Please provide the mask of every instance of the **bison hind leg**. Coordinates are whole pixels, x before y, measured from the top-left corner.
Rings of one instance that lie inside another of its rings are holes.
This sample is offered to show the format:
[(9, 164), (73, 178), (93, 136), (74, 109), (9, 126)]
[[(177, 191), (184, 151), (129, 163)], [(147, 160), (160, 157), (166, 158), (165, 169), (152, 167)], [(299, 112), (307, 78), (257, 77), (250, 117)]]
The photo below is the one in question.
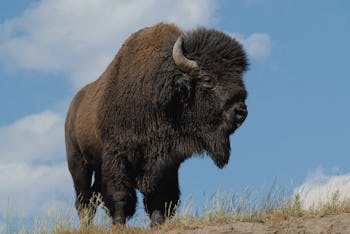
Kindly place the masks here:
[(76, 194), (76, 198), (75, 205), (78, 214), (79, 220), (81, 226), (87, 226), (93, 224), (93, 220), (96, 212), (96, 209), (99, 204), (100, 200), (97, 195), (99, 191), (98, 190), (98, 183), (95, 177), (95, 182), (93, 186), (91, 186), (93, 173), (93, 169), (87, 165), (81, 160), (81, 156), (75, 155), (75, 157), (68, 157), (68, 165), (73, 181)]
[(101, 175), (100, 171), (94, 171), (94, 179), (93, 184), (91, 187), (91, 193), (89, 201), (89, 209), (91, 210), (92, 216), (92, 220), (96, 212), (97, 207), (101, 204), (103, 199), (101, 189)]

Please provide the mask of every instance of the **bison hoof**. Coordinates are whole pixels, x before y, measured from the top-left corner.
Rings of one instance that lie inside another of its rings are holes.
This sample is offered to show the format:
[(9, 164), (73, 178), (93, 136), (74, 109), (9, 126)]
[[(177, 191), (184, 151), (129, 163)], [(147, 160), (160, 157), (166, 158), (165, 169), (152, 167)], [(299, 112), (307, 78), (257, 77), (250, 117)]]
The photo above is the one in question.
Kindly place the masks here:
[(113, 219), (113, 223), (114, 225), (121, 224), (125, 224), (126, 220), (125, 217), (119, 217), (121, 216), (117, 217), (114, 217)]
[(156, 210), (152, 212), (151, 219), (152, 224), (150, 225), (154, 226), (162, 224), (166, 221), (165, 220), (163, 213), (160, 211)]

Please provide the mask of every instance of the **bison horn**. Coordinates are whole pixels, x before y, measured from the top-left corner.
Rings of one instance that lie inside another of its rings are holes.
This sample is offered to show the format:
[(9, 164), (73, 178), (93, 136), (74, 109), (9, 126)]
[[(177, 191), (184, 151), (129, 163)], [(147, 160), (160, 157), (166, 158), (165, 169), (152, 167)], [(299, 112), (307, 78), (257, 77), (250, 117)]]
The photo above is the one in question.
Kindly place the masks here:
[(182, 48), (183, 36), (180, 36), (176, 41), (173, 47), (173, 51), (172, 54), (174, 61), (177, 66), (182, 72), (187, 73), (198, 67), (198, 65), (196, 61), (188, 59), (184, 56)]

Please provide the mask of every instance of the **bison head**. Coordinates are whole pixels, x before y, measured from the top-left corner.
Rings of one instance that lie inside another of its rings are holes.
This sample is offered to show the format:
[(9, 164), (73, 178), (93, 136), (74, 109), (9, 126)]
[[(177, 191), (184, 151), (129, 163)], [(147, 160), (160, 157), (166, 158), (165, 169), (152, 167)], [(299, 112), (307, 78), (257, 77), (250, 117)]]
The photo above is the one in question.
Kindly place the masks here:
[(196, 149), (199, 153), (206, 151), (211, 157), (217, 166), (221, 168), (226, 165), (229, 159), (230, 151), (229, 135), (233, 133), (243, 122), (246, 118), (248, 113), (245, 102), (247, 94), (242, 78), (243, 73), (247, 70), (247, 60), (246, 55), (241, 45), (235, 40), (222, 32), (201, 28), (182, 35), (172, 42), (172, 52), (171, 61), (164, 67), (165, 71), (169, 71), (161, 83), (163, 84), (158, 101), (163, 103), (168, 117), (176, 127), (196, 140), (195, 145), (201, 145)]

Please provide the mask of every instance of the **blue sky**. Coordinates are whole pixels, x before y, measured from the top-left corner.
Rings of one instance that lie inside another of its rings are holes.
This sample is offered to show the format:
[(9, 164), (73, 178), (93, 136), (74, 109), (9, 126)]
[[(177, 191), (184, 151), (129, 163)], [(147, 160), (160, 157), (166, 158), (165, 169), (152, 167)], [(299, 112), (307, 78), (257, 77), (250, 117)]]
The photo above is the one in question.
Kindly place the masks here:
[(291, 191), (302, 185), (308, 185), (309, 196), (315, 197), (321, 186), (328, 186), (331, 180), (345, 180), (339, 189), (350, 195), (350, 109), (348, 103), (350, 99), (349, 59), (350, 49), (350, 2), (318, 0), (303, 1), (251, 0), (209, 0), (188, 2), (184, 0), (172, 1), (103, 1), (52, 1), (18, 0), (0, 4), (0, 163), (0, 226), (5, 224), (7, 202), (11, 200), (18, 216), (31, 217), (43, 215), (49, 207), (73, 207), (73, 186), (66, 166), (63, 133), (64, 118), (70, 101), (76, 91), (99, 76), (103, 71), (128, 35), (138, 29), (161, 21), (174, 22), (186, 30), (200, 25), (221, 30), (238, 39), (247, 50), (250, 60), (250, 69), (244, 77), (249, 94), (248, 100), (249, 116), (243, 125), (231, 138), (232, 153), (229, 165), (222, 170), (217, 169), (210, 158), (195, 157), (185, 162), (180, 169), (180, 181), (183, 197), (193, 197), (199, 207), (203, 201), (203, 194), (213, 194), (219, 187), (224, 191), (242, 193), (246, 187), (254, 189), (268, 188), (277, 180), (280, 185), (289, 187)]

